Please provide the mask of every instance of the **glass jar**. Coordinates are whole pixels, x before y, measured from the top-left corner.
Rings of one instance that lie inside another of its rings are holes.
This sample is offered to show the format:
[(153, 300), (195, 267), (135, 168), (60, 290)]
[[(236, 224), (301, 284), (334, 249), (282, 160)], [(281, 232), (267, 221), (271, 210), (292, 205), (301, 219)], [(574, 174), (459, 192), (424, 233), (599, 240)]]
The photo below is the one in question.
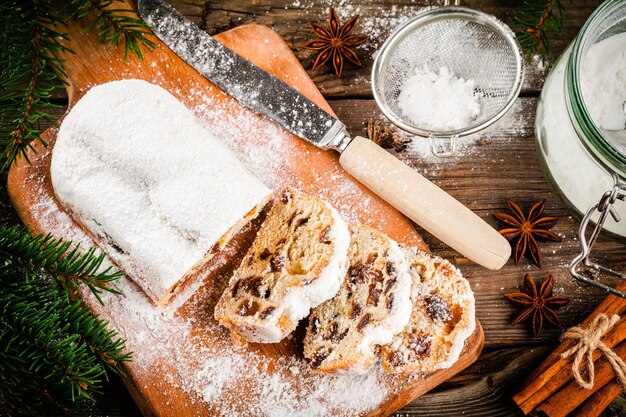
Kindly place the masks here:
[[(592, 221), (597, 221), (601, 213), (592, 209), (607, 191), (614, 190), (612, 214), (599, 224), (603, 230), (622, 239), (626, 239), (626, 221), (617, 221), (619, 212), (626, 217), (626, 204), (618, 197), (623, 197), (626, 179), (626, 130), (608, 131), (598, 126), (591, 117), (581, 89), (581, 67), (590, 47), (612, 36), (626, 32), (626, 0), (608, 0), (601, 4), (589, 18), (574, 41), (559, 58), (546, 80), (538, 103), (535, 129), (541, 164), (548, 178), (557, 192), (579, 214), (588, 214)], [(584, 239), (584, 229), (580, 229)]]

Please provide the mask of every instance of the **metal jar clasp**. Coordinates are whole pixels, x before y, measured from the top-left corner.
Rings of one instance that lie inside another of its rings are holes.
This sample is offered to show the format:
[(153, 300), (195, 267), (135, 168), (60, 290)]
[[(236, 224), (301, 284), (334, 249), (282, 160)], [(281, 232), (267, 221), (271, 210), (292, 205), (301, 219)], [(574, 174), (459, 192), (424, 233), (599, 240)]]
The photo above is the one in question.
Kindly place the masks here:
[[(596, 241), (609, 214), (611, 214), (615, 222), (619, 222), (621, 218), (613, 206), (614, 202), (626, 199), (626, 184), (620, 183), (619, 179), (616, 174), (612, 174), (614, 182), (614, 185), (612, 189), (604, 193), (600, 200), (595, 203), (588, 209), (581, 222), (579, 230), (579, 240), (582, 247), (582, 251), (571, 263), (569, 269), (570, 274), (579, 282), (586, 285), (592, 285), (605, 290), (610, 293), (621, 297), (626, 298), (626, 293), (618, 290), (597, 280), (598, 273), (609, 275), (626, 281), (626, 274), (620, 273), (591, 261), (589, 257)], [(599, 217), (592, 231), (587, 241), (586, 233), (590, 220), (597, 210)]]

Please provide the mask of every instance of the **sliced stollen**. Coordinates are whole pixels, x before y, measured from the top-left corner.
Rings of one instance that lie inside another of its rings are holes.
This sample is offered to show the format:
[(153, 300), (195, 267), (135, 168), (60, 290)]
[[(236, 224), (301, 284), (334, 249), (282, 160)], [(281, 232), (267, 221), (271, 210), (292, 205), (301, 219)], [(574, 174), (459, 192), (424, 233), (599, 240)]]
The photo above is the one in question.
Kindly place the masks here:
[(349, 229), (336, 210), (326, 202), (318, 198), (286, 189), (276, 199), (254, 241), (239, 267), (234, 273), (227, 288), (216, 305), (215, 318), (221, 324), (229, 328), (234, 335), (255, 343), (277, 343), (295, 329), (299, 321), (309, 314), (310, 309), (335, 296), (345, 276), (348, 265)]
[(422, 372), (426, 373), (449, 367), (457, 361), (464, 346), (464, 341), (475, 331), (475, 306), (474, 297), (468, 282), (454, 266), (445, 260), (414, 248), (406, 249), (406, 257), (410, 265), (410, 273), (413, 280), (412, 293), (413, 309), (409, 323), (402, 332), (395, 336), (392, 342), (381, 347), (381, 357), (383, 369), (389, 373), (411, 373)]
[(411, 311), (410, 291), (411, 287), (411, 279), (403, 252), (397, 243), (383, 233), (366, 226), (360, 225), (351, 228), (352, 236), (349, 254), (350, 266), (346, 279), (336, 297), (314, 309), (309, 319), (309, 323), (304, 341), (304, 356), (308, 359), (313, 370), (320, 373), (365, 373), (377, 360), (376, 353), (377, 345), (389, 343), (395, 334), (401, 331), (408, 322)]
[(271, 190), (249, 172), (230, 150), (212, 134), (194, 114), (166, 90), (145, 81), (132, 79), (106, 83), (92, 88), (79, 100), (62, 122), (52, 153), (50, 172), (55, 195), (76, 221), (83, 226), (103, 249), (156, 304), (164, 304), (197, 269), (207, 264), (231, 239), (243, 227), (256, 217), (271, 198)]

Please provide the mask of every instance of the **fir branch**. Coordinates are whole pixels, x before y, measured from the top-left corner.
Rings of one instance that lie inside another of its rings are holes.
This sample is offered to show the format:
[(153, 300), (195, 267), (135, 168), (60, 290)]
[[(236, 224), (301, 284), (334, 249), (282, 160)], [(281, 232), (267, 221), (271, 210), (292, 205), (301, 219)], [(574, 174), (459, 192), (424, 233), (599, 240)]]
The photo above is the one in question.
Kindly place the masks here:
[[(92, 394), (99, 391), (107, 369), (115, 369), (112, 362), (102, 361), (103, 357), (113, 358), (115, 363), (130, 360), (130, 354), (124, 353), (124, 341), (118, 338), (116, 333), (106, 329), (107, 323), (97, 317), (92, 316), (89, 310), (79, 302), (70, 300), (64, 290), (50, 281), (43, 281), (35, 274), (22, 275), (21, 271), (6, 265), (0, 268), (0, 280), (5, 282), (0, 288), (0, 347), (0, 395), (5, 413), (11, 415), (18, 412), (22, 414), (33, 408), (38, 410), (45, 404), (51, 404), (61, 409), (70, 407), (77, 399), (93, 399)], [(25, 380), (37, 390), (37, 394), (23, 388)], [(94, 356), (94, 351), (101, 353)]]
[(2, 98), (0, 124), (0, 146), (2, 171), (6, 169), (21, 156), (28, 160), (28, 152), (33, 150), (32, 142), (37, 141), (46, 145), (39, 133), (41, 120), (55, 120), (52, 111), (59, 106), (52, 103), (52, 93), (65, 85), (60, 52), (68, 50), (59, 42), (67, 35), (51, 27), (58, 27), (57, 23), (61, 21), (49, 0), (32, 0), (26, 4), (14, 0), (2, 3), (0, 7), (0, 26), (4, 29), (1, 52), (3, 65), (0, 71), (0, 94)]
[(561, 0), (524, 0), (524, 4), (514, 12), (513, 22), (522, 25), (524, 29), (516, 32), (516, 36), (524, 53), (530, 58), (532, 54), (539, 53), (544, 57), (551, 52), (551, 45), (548, 36), (549, 32), (556, 33), (560, 33), (562, 26), (562, 22), (563, 8)]
[(105, 258), (105, 254), (97, 254), (94, 247), (82, 253), (79, 246), (60, 239), (54, 239), (51, 234), (43, 235), (44, 234), (34, 235), (28, 228), (19, 226), (7, 227), (0, 224), (0, 256), (5, 258), (10, 263), (20, 264), (32, 274), (42, 270), (46, 272), (59, 283), (64, 285), (72, 296), (76, 294), (81, 284), (86, 285), (101, 303), (100, 295), (102, 291), (118, 293), (106, 285), (124, 275), (120, 272), (114, 271), (112, 267), (102, 268), (102, 264)]
[(29, 153), (34, 151), (33, 141), (46, 145), (39, 133), (42, 121), (56, 121), (54, 110), (62, 107), (52, 101), (53, 93), (64, 87), (66, 75), (63, 68), (62, 53), (72, 52), (60, 42), (67, 39), (67, 33), (60, 31), (67, 19), (62, 16), (67, 15), (78, 21), (95, 14), (94, 22), (86, 29), (94, 28), (98, 31), (99, 41), (110, 47), (124, 42), (124, 58), (130, 53), (142, 58), (141, 47), (151, 50), (157, 45), (150, 39), (150, 32), (146, 24), (136, 16), (136, 12), (129, 9), (118, 9), (111, 7), (118, 0), (68, 0), (67, 4), (53, 0), (7, 0), (0, 3), (0, 51), (2, 62), (0, 70), (0, 130), (0, 171), (6, 170), (22, 156), (29, 163)]
[(109, 47), (117, 46), (120, 42), (120, 38), (124, 40), (124, 59), (130, 53), (142, 59), (141, 45), (149, 50), (154, 49), (156, 45), (149, 37), (151, 33), (148, 26), (137, 16), (136, 11), (129, 9), (116, 9), (111, 6), (119, 0), (70, 0), (69, 4), (75, 11), (72, 16), (75, 20), (79, 21), (90, 15), (95, 14), (95, 20), (84, 30), (89, 30), (95, 27), (98, 31), (99, 41)]

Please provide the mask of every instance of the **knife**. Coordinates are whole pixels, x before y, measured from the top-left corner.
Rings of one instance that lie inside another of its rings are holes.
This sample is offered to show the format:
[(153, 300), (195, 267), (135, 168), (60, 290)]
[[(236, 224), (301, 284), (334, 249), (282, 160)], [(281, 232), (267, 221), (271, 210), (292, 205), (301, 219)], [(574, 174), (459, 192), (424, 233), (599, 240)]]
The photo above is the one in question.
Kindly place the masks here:
[(138, 9), (141, 16), (159, 38), (180, 57), (215, 85), (247, 107), (269, 119), (303, 139), (323, 149), (339, 151), (340, 155), (339, 162), (347, 172), (423, 228), (471, 260), (489, 269), (500, 269), (510, 256), (511, 249), (507, 240), (468, 208), (414, 170), (371, 141), (359, 136), (352, 138), (348, 135), (345, 125), (281, 80), (258, 67), (222, 45), (162, 0), (138, 0)]

